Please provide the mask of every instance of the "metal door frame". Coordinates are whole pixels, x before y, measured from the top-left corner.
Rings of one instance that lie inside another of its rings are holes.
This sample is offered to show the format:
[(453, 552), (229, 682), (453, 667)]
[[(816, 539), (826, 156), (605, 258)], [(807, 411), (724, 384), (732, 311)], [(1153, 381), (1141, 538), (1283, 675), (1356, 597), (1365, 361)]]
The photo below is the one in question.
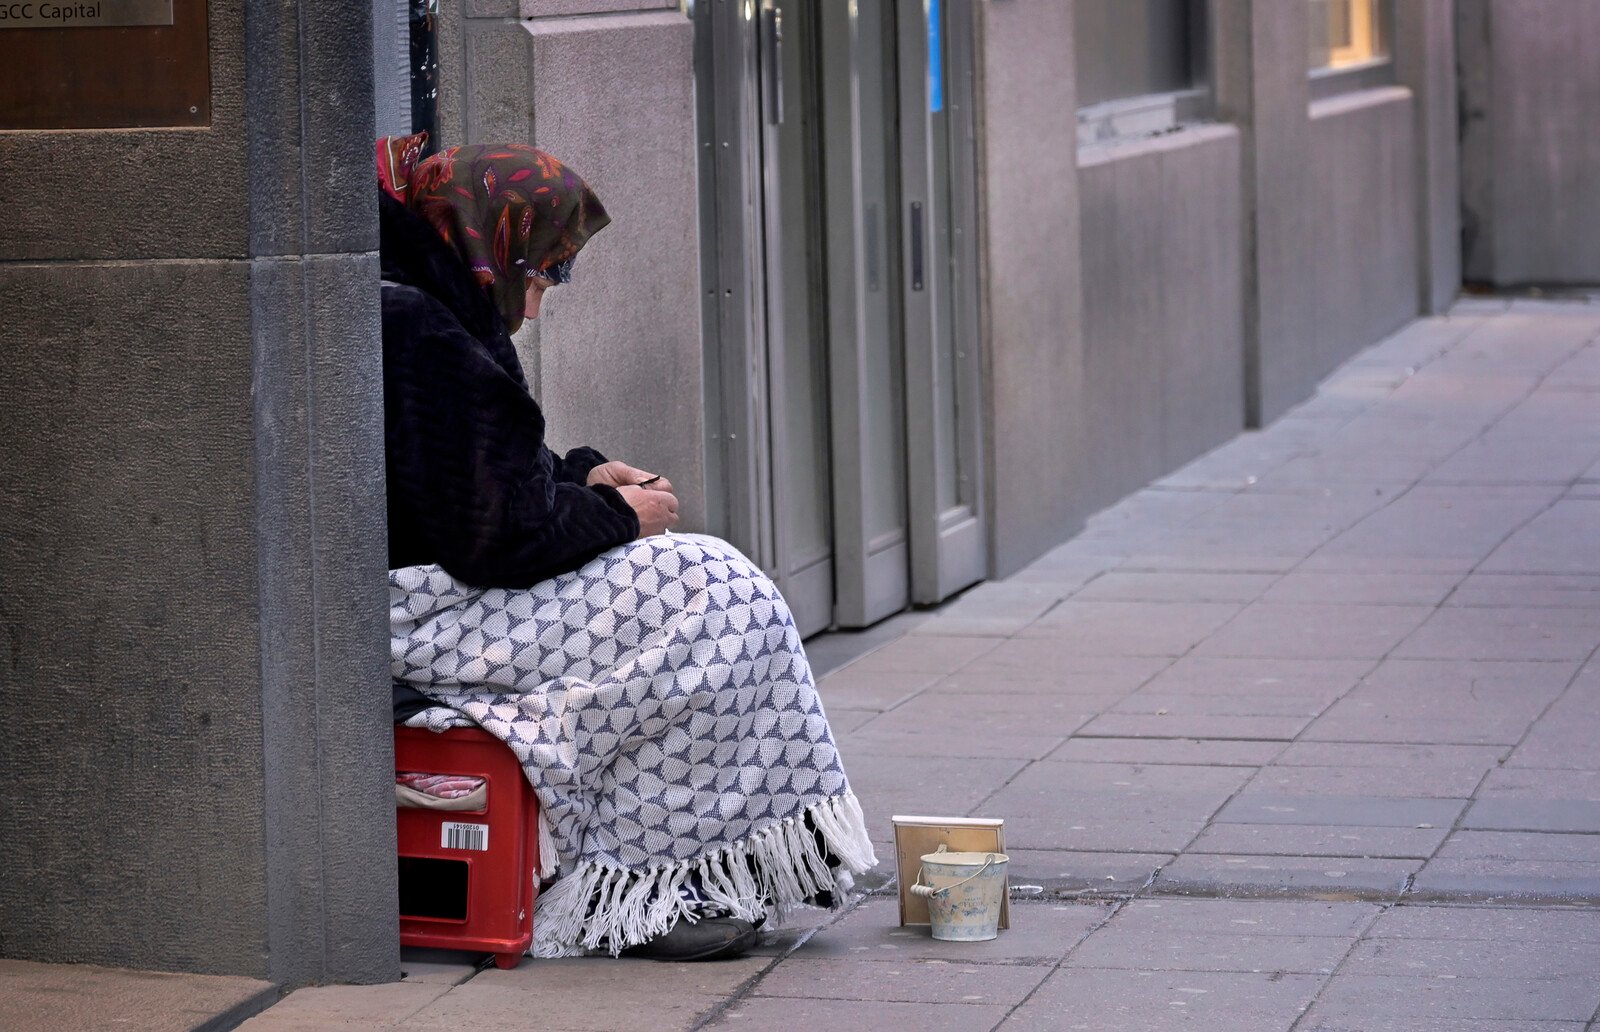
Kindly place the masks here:
[[(976, 267), (975, 30), (971, 0), (895, 0), (899, 57), (902, 274), (906, 284), (904, 325), (913, 602), (932, 605), (988, 575), (988, 556), (984, 499), (982, 377)], [(940, 15), (941, 67), (951, 157), (948, 196), (936, 196), (937, 173), (930, 97), (928, 17)], [(951, 335), (952, 367), (940, 370), (935, 336), (943, 330)], [(954, 377), (955, 413), (940, 410), (941, 376)], [(942, 478), (954, 478), (956, 504), (941, 511), (937, 492)], [(939, 431), (953, 419), (954, 453), (941, 449)], [(947, 223), (951, 240), (938, 232)], [(948, 224), (941, 216), (948, 205)]]
[(771, 535), (771, 466), (765, 414), (767, 410), (766, 310), (764, 282), (761, 139), (766, 93), (759, 79), (758, 35), (743, 14), (748, 1), (700, 0), (693, 8), (700, 168), (702, 319), (705, 348), (704, 378), (708, 529), (744, 549), (757, 564), (770, 569), (775, 553)]
[[(892, 21), (886, 0), (822, 6), (822, 121), (829, 143), (823, 151), (827, 212), (827, 279), (829, 294), (830, 416), (833, 429), (835, 608), (838, 625), (863, 628), (910, 605), (910, 547), (907, 517), (900, 312), (895, 188), (897, 144), (889, 96), (867, 96), (861, 75), (868, 62), (878, 62), (885, 90), (895, 90)], [(881, 106), (884, 164), (877, 172), (889, 180), (887, 194), (869, 211), (863, 136), (868, 104)], [(873, 410), (888, 401), (899, 460), (895, 469), (873, 468), (872, 460)], [(890, 476), (901, 507), (898, 527), (885, 531), (872, 525), (869, 493)], [(873, 359), (887, 359), (898, 397), (885, 400), (872, 380)], [(873, 339), (872, 295), (880, 290), (886, 323), (882, 342)], [(867, 53), (861, 18), (880, 19), (875, 38), (882, 52)], [(889, 349), (887, 354), (873, 355), (875, 345)]]

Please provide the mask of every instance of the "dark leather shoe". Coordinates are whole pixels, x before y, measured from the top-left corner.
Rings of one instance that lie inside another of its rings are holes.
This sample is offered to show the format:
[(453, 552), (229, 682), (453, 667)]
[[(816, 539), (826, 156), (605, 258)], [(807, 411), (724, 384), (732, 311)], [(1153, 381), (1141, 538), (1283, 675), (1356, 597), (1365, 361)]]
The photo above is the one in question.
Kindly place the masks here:
[(713, 917), (692, 923), (681, 919), (665, 933), (644, 943), (622, 950), (624, 956), (675, 962), (717, 960), (740, 956), (755, 946), (758, 938), (755, 926), (751, 922), (731, 917)]

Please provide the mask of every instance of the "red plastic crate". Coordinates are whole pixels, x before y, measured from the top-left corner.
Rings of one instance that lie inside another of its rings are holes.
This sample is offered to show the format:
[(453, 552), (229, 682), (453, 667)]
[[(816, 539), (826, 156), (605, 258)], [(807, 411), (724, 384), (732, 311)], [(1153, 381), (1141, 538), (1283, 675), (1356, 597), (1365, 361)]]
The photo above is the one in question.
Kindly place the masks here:
[(538, 874), (537, 800), (516, 757), (504, 743), (478, 728), (455, 729), (442, 733), (395, 726), (395, 771), (466, 775), (483, 778), (487, 785), (486, 808), (476, 811), (445, 811), (403, 807), (397, 809), (397, 840), (400, 869), (400, 938), (402, 945), (490, 952), (500, 968), (514, 968), (531, 943)]

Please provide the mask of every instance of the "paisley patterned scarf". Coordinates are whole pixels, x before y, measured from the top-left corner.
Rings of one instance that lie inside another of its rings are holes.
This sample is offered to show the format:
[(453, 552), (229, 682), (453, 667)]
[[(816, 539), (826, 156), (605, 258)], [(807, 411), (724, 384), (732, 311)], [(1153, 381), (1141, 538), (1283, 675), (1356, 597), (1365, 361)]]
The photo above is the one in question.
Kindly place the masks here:
[(566, 282), (573, 257), (592, 235), (611, 221), (592, 189), (576, 174), (548, 153), (523, 144), (461, 146), (449, 148), (419, 162), (421, 147), (414, 137), (390, 137), (377, 143), (381, 184), (429, 223), (460, 256), (494, 302), (510, 333), (522, 324), (527, 276), (537, 273), (554, 282)]

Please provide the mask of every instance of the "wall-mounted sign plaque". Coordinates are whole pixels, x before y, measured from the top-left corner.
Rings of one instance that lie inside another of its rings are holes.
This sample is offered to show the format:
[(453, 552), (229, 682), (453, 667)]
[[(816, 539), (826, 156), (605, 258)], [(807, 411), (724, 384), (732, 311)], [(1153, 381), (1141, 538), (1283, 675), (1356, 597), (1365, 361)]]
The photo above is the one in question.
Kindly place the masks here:
[(207, 0), (0, 0), (0, 130), (84, 129), (209, 126), (211, 121)]
[(173, 25), (173, 0), (96, 0), (92, 2), (62, 2), (58, 0), (24, 0), (20, 2), (0, 0), (0, 29), (164, 26)]

